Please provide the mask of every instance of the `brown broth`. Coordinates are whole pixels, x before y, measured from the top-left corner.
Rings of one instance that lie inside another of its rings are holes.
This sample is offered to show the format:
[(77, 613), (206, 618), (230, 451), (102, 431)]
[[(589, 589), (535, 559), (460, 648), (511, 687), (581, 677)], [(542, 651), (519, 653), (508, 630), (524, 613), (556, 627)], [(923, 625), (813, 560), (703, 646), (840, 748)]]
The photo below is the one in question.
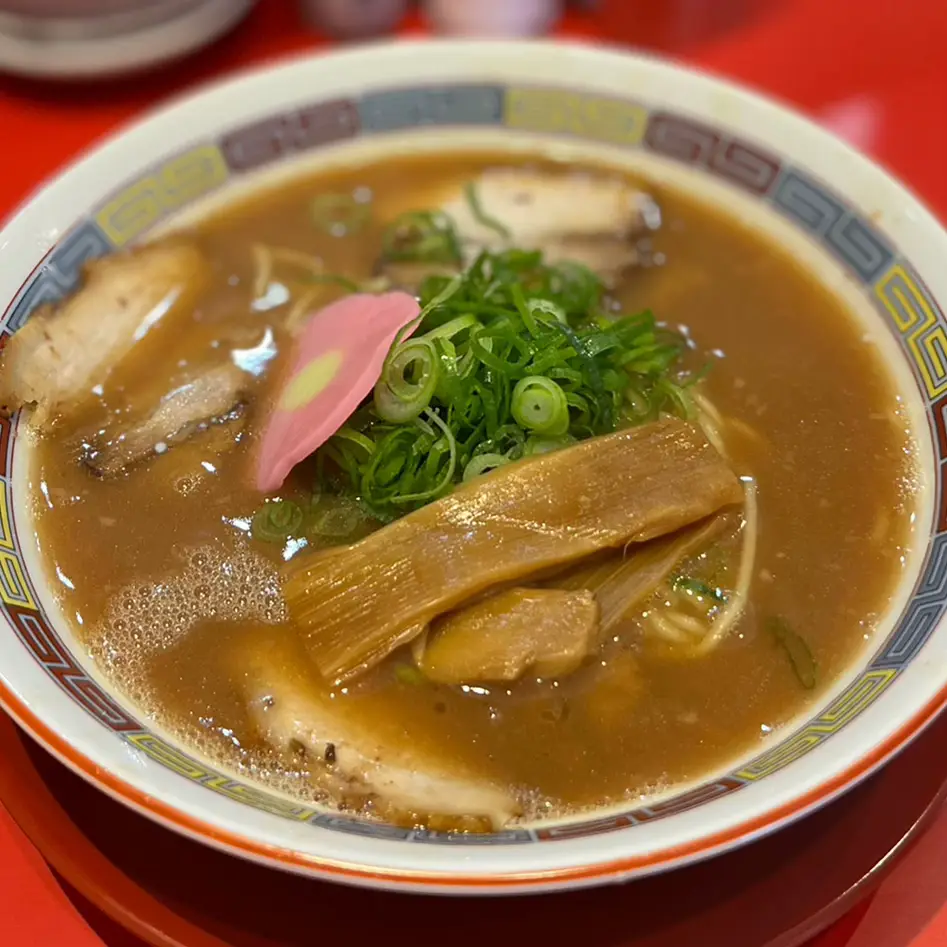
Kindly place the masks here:
[[(749, 607), (730, 638), (703, 660), (683, 660), (650, 642), (634, 622), (594, 660), (565, 680), (469, 690), (399, 680), (396, 656), (339, 695), (399, 722), (409, 739), (436, 745), (477, 772), (518, 788), (533, 802), (527, 815), (538, 816), (630, 798), (700, 776), (747, 750), (802, 709), (811, 698), (764, 623), (779, 614), (807, 640), (819, 667), (819, 693), (843, 672), (884, 611), (896, 584), (911, 510), (909, 444), (892, 381), (844, 307), (783, 251), (736, 222), (682, 194), (646, 186), (662, 206), (664, 224), (652, 242), (663, 263), (631, 272), (619, 294), (626, 312), (649, 307), (671, 326), (685, 326), (701, 350), (719, 353), (705, 389), (722, 414), (744, 421), (755, 433), (727, 438), (738, 473), (758, 479), (760, 508), (759, 548)], [(63, 607), (106, 676), (170, 730), (223, 765), (306, 796), (314, 793), (289, 764), (279, 763), (260, 747), (235, 684), (239, 675), (228, 656), (249, 637), (259, 646), (287, 635), (275, 572), (281, 550), (247, 541), (240, 525), (260, 503), (246, 476), (253, 438), (222, 458), (215, 473), (203, 472), (201, 442), (178, 447), (117, 481), (97, 482), (74, 462), (74, 446), (66, 436), (40, 442), (35, 470), (50, 500), (37, 504), (41, 548), (51, 574), (69, 578), (58, 590)], [(284, 310), (252, 313), (252, 243), (267, 243), (319, 255), (329, 271), (365, 279), (378, 252), (379, 229), (340, 239), (322, 234), (312, 223), (307, 202), (313, 193), (371, 187), (379, 217), (431, 202), (425, 196), (501, 161), (455, 157), (387, 161), (303, 180), (227, 209), (198, 226), (193, 236), (214, 264), (215, 284), (195, 318), (205, 329), (194, 338), (211, 339), (217, 326), (243, 326), (253, 338), (270, 322), (281, 340), (278, 318)], [(135, 389), (130, 373), (108, 389), (104, 411)], [(197, 483), (184, 495), (173, 484), (184, 472)], [(155, 582), (165, 582), (171, 590), (155, 597)]]

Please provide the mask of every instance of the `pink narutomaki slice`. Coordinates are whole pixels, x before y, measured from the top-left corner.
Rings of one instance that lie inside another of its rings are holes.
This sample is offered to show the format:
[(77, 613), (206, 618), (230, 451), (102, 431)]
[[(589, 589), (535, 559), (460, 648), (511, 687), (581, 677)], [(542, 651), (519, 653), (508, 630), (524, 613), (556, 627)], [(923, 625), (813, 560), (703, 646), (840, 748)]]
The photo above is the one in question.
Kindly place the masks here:
[(276, 400), (263, 437), (257, 463), (257, 487), (265, 493), (279, 489), (292, 467), (311, 454), (337, 431), (372, 389), (379, 377), (386, 357), (397, 334), (419, 316), (420, 308), (415, 298), (405, 292), (392, 292), (379, 295), (355, 294), (334, 302), (311, 317), (297, 343), (295, 364)]

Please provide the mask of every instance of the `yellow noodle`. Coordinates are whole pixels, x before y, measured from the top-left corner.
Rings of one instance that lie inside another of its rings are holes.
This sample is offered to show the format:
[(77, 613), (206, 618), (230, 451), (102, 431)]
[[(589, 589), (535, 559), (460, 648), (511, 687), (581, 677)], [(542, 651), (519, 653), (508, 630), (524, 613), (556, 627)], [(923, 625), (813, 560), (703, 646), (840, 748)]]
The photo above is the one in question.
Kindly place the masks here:
[(320, 275), (324, 270), (322, 262), (319, 258), (290, 248), (278, 247), (271, 247), (273, 260), (301, 268), (313, 274)]
[(689, 640), (685, 631), (674, 624), (666, 617), (658, 612), (652, 611), (648, 617), (648, 622), (651, 628), (655, 630), (660, 637), (673, 644), (687, 644)]
[(286, 318), (285, 325), (289, 332), (294, 333), (300, 328), (302, 323), (314, 301), (320, 293), (321, 287), (314, 287), (305, 292), (295, 300)]
[(754, 572), (758, 534), (758, 508), (757, 489), (755, 481), (749, 477), (743, 477), (745, 500), (744, 510), (743, 539), (736, 589), (712, 624), (707, 634), (696, 648), (696, 653), (702, 655), (708, 653), (722, 641), (742, 615), (747, 602)]
[(271, 281), (273, 266), (272, 250), (263, 244), (253, 244), (252, 249), (254, 264), (254, 298), (258, 299), (264, 296)]
[(693, 635), (702, 635), (706, 629), (706, 625), (701, 620), (694, 616), (685, 614), (679, 610), (671, 609), (663, 616), (669, 621), (681, 629)]

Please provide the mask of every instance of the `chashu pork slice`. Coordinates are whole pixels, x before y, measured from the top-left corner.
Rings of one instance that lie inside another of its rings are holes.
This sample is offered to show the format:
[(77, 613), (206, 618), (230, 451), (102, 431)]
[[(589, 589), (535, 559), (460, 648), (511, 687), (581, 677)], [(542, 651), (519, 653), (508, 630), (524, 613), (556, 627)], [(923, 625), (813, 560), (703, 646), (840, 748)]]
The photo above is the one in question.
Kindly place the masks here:
[(481, 250), (496, 252), (511, 248), (543, 252), (546, 263), (556, 264), (568, 261), (583, 264), (598, 274), (609, 285), (613, 285), (624, 270), (640, 262), (636, 241), (645, 231), (660, 227), (660, 209), (651, 197), (619, 177), (527, 168), (495, 168), (485, 171), (465, 188), (434, 198), (455, 227), (464, 259), (457, 264), (416, 261), (380, 261), (379, 272), (398, 288), (417, 289), (426, 277), (434, 275), (450, 276), (472, 263)]
[(415, 661), (425, 677), (440, 683), (455, 684), (516, 681), (528, 671), (541, 678), (560, 678), (574, 672), (596, 647), (599, 621), (599, 607), (593, 593), (584, 589), (566, 590), (517, 587), (499, 592), (447, 615), (435, 622), (415, 651)]
[(426, 824), (436, 819), (486, 821), (493, 830), (499, 829), (520, 813), (520, 807), (510, 793), (468, 772), (447, 753), (421, 747), (411, 734), (388, 715), (381, 717), (367, 713), (356, 700), (331, 696), (330, 690), (310, 673), (298, 667), (293, 649), (255, 646), (240, 652), (238, 676), (255, 726), (267, 743), (282, 754), (303, 748), (311, 780), (338, 802), (371, 802), (375, 809), (399, 820)]
[(108, 428), (105, 434), (90, 441), (84, 452), (84, 462), (95, 475), (105, 478), (114, 476), (156, 454), (160, 454), (217, 424), (241, 425), (245, 396), (252, 378), (228, 360), (199, 372), (168, 393), (142, 418), (128, 425), (114, 430)]
[[(656, 206), (651, 198), (620, 177), (517, 168), (498, 168), (485, 171), (473, 184), (476, 207), (467, 195), (459, 195), (442, 208), (454, 221), (462, 242), (477, 249), (484, 248), (496, 251), (508, 246), (526, 250), (542, 250), (547, 263), (572, 261), (584, 264), (610, 282), (639, 259), (633, 238), (655, 224)], [(497, 222), (506, 230), (506, 234), (485, 221)]]
[(458, 488), (455, 492), (387, 526), (358, 543), (325, 554), (303, 553), (284, 567), (284, 595), (313, 661), (327, 679), (343, 678), (362, 671), (423, 631), (428, 622), (486, 590), (549, 572), (597, 553), (668, 534), (743, 499), (738, 479), (696, 426), (672, 418), (625, 430), (503, 467)]
[(59, 305), (36, 312), (8, 342), (0, 358), (0, 411), (9, 414), (24, 406), (35, 406), (31, 423), (39, 428), (80, 408), (95, 387), (105, 382), (109, 374), (149, 332), (178, 312), (187, 312), (205, 286), (208, 265), (197, 247), (187, 243), (156, 244), (128, 253), (119, 253), (88, 264), (83, 287)]

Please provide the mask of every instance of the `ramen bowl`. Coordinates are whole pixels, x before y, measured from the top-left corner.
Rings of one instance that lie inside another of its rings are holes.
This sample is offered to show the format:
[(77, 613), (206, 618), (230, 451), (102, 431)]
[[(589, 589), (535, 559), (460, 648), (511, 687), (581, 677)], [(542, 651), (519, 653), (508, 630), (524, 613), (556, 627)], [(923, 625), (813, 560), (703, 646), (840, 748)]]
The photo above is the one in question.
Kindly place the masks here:
[(381, 45), (293, 61), (238, 76), (166, 106), (97, 147), (34, 195), (3, 228), (0, 291), (5, 341), (43, 305), (59, 301), (79, 284), (84, 263), (197, 220), (253, 190), (323, 166), (338, 167), (376, 155), (476, 151), (537, 152), (633, 170), (722, 207), (781, 246), (848, 307), (884, 360), (913, 433), (915, 463), (911, 532), (890, 604), (846, 671), (796, 718), (762, 737), (751, 750), (660, 794), (605, 809), (478, 834), (445, 832), (371, 821), (291, 798), (216, 767), (163, 731), (112, 686), (87, 657), (43, 564), (32, 511), (40, 485), (32, 475), (32, 444), (17, 416), (0, 425), (0, 600), (0, 700), (14, 719), (57, 758), (112, 797), (175, 831), (235, 855), (325, 880), (430, 893), (495, 894), (542, 891), (619, 881), (683, 865), (752, 841), (821, 806), (881, 766), (919, 733), (947, 703), (947, 525), (942, 480), (947, 448), (947, 327), (945, 323), (947, 235), (917, 199), (881, 169), (820, 128), (771, 101), (716, 79), (658, 61), (590, 48), (551, 44), (437, 42)]

